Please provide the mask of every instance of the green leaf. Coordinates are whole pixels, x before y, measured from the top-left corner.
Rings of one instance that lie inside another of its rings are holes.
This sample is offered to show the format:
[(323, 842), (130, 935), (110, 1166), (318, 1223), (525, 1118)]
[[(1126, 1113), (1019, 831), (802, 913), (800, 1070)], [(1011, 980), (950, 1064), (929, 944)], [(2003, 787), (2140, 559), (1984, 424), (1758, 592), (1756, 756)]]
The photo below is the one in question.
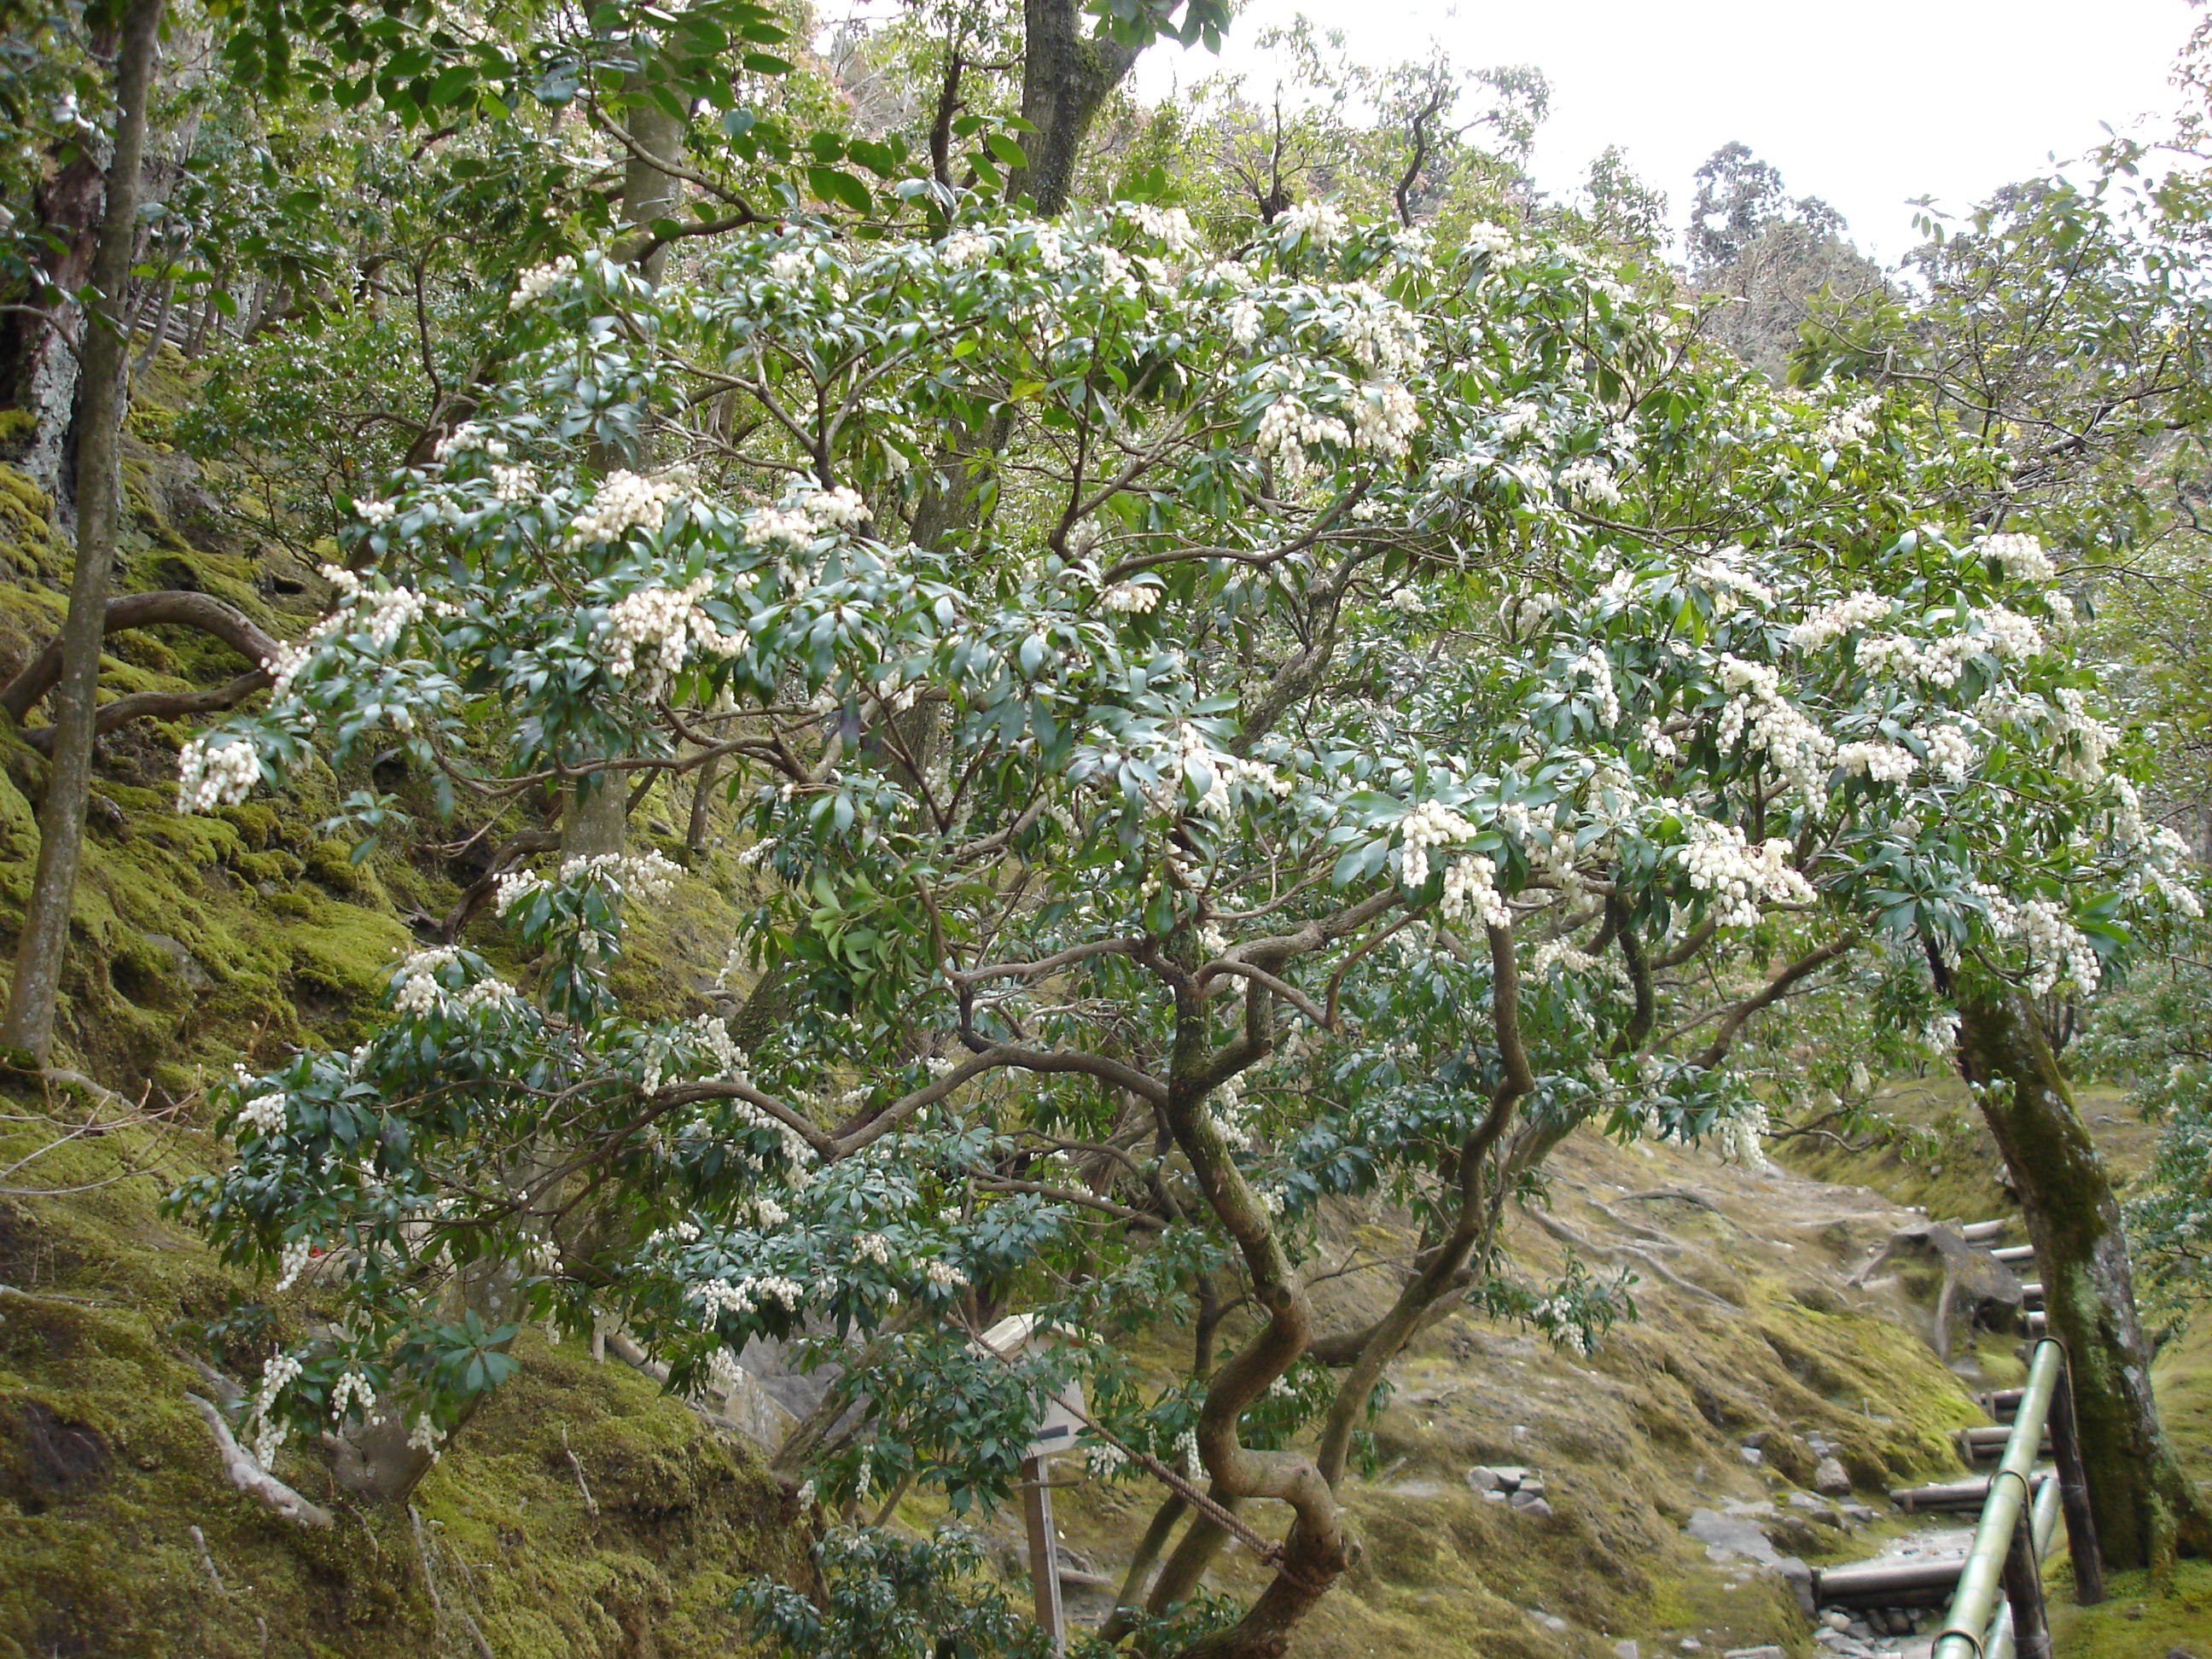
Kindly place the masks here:
[(811, 166), (805, 170), (810, 188), (821, 199), (864, 215), (873, 211), (873, 198), (867, 186), (854, 174), (827, 167)]

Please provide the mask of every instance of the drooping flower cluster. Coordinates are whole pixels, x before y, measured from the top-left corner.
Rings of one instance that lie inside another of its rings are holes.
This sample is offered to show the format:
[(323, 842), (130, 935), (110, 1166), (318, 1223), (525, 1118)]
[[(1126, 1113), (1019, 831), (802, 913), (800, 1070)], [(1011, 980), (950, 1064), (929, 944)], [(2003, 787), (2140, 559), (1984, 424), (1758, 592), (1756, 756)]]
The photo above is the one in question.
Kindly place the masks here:
[(1787, 863), (1792, 849), (1788, 841), (1771, 837), (1754, 851), (1740, 829), (1697, 816), (1688, 821), (1688, 840), (1675, 852), (1692, 888), (1713, 895), (1720, 927), (1747, 927), (1758, 924), (1763, 902), (1809, 907), (1816, 897), (1804, 878)]
[(1732, 695), (1723, 710), (1717, 735), (1723, 750), (1741, 739), (1764, 754), (1775, 770), (1791, 783), (1812, 811), (1824, 811), (1826, 798), (1826, 772), (1833, 750), (1832, 739), (1806, 714), (1783, 696), (1778, 668), (1724, 653), (1720, 664), (1723, 689)]
[(1437, 802), (1430, 801), (1418, 805), (1401, 819), (1401, 881), (1409, 891), (1424, 887), (1431, 872), (1431, 848), (1462, 844), (1474, 839), (1478, 830), (1466, 817)]
[(2056, 568), (2036, 535), (2021, 533), (2001, 533), (1986, 537), (1982, 544), (1983, 553), (1996, 560), (2009, 579), (2023, 582), (2047, 582), (2056, 575)]
[(656, 533), (663, 527), (670, 505), (684, 493), (682, 484), (673, 478), (650, 478), (629, 470), (617, 470), (608, 474), (600, 483), (589, 506), (571, 522), (568, 537), (569, 546), (578, 549), (610, 543), (637, 529)]
[(516, 287), (509, 299), (509, 309), (524, 309), (577, 274), (578, 263), (572, 256), (526, 269), (518, 278)]
[(205, 813), (218, 806), (245, 801), (260, 778), (260, 763), (252, 743), (240, 739), (221, 743), (204, 736), (190, 739), (180, 750), (178, 810), (180, 813)]
[(305, 1369), (300, 1360), (288, 1352), (278, 1352), (265, 1362), (260, 1384), (251, 1401), (246, 1420), (252, 1430), (251, 1449), (255, 1462), (264, 1470), (271, 1468), (276, 1455), (290, 1435), (291, 1426), (276, 1413), (276, 1406), (283, 1393)]
[(1458, 922), (1470, 915), (1486, 927), (1507, 928), (1512, 925), (1512, 912), (1495, 885), (1496, 866), (1494, 860), (1482, 854), (1468, 854), (1458, 856), (1446, 870), (1439, 913), (1446, 922)]
[(1883, 596), (1862, 590), (1834, 602), (1790, 629), (1790, 641), (1796, 651), (1809, 655), (1823, 650), (1847, 633), (1886, 619), (1893, 609), (1893, 601)]
[(2016, 903), (1992, 884), (1976, 883), (1973, 889), (1984, 902), (1990, 929), (1998, 938), (2018, 941), (2027, 964), (2027, 988), (2032, 996), (2044, 996), (2064, 981), (2086, 994), (2095, 990), (2101, 978), (2101, 963), (2087, 935), (2075, 927), (2058, 903), (2043, 897)]

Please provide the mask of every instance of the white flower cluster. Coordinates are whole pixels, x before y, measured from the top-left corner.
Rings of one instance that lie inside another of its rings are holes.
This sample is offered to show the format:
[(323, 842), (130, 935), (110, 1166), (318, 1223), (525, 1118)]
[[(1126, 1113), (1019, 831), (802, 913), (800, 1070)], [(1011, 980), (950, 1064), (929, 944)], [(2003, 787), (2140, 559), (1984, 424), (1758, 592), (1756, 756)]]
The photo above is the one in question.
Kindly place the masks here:
[(1287, 483), (1303, 482), (1312, 468), (1307, 452), (1324, 441), (1347, 447), (1352, 440), (1343, 421), (1316, 414), (1297, 396), (1286, 392), (1272, 403), (1263, 413), (1254, 444), (1260, 456), (1274, 458)]
[(1543, 411), (1534, 404), (1526, 402), (1516, 402), (1505, 405), (1497, 412), (1497, 435), (1501, 441), (1510, 442), (1540, 434), (1544, 426)]
[(394, 1000), (394, 1011), (403, 1016), (427, 1014), (442, 1006), (443, 989), (437, 978), (438, 972), (459, 959), (458, 947), (434, 947), (410, 953), (398, 966), (394, 975), (398, 988)]
[(1469, 226), (1466, 233), (1466, 242), (1469, 249), (1477, 254), (1497, 261), (1499, 255), (1510, 255), (1517, 252), (1517, 241), (1512, 232), (1504, 227), (1488, 222), (1478, 222)]
[(274, 1287), (278, 1293), (290, 1289), (306, 1270), (315, 1253), (315, 1248), (310, 1241), (303, 1238), (288, 1242), (280, 1252), (278, 1278)]
[(569, 858), (562, 864), (560, 876), (564, 885), (593, 878), (605, 883), (619, 894), (649, 901), (665, 898), (684, 872), (684, 869), (654, 848), (642, 853), (610, 853)]
[(1747, 1097), (1731, 1111), (1721, 1116), (1714, 1127), (1720, 1155), (1726, 1163), (1755, 1168), (1765, 1162), (1765, 1141), (1770, 1126), (1765, 1103), (1755, 1097)]
[(1915, 757), (1903, 746), (1881, 739), (1845, 743), (1836, 749), (1836, 766), (1853, 775), (1863, 775), (1877, 783), (1892, 784), (1907, 781), (1916, 767)]
[(441, 1445), (447, 1437), (447, 1433), (434, 1424), (427, 1413), (418, 1413), (411, 1425), (407, 1443), (410, 1449), (429, 1453), (434, 1462), (441, 1455)]
[(882, 1233), (871, 1231), (855, 1236), (853, 1243), (853, 1255), (855, 1261), (887, 1267), (890, 1265), (890, 1243)]
[(1134, 223), (1141, 234), (1166, 244), (1173, 252), (1186, 252), (1196, 246), (1199, 240), (1197, 232), (1186, 210), (1179, 207), (1163, 208), (1151, 204), (1124, 201), (1113, 204), (1115, 216)]
[(1985, 537), (1981, 550), (1984, 555), (1996, 560), (2008, 578), (2021, 582), (2046, 582), (2056, 577), (2056, 568), (2038, 537), (2032, 534), (2006, 532)]
[(1862, 590), (1833, 603), (1791, 628), (1790, 637), (1792, 647), (1807, 655), (1823, 649), (1846, 633), (1887, 618), (1893, 605), (1887, 598)]
[(577, 274), (578, 262), (571, 256), (529, 268), (520, 274), (508, 303), (511, 310), (523, 309)]
[(1413, 436), (1422, 422), (1412, 392), (1401, 383), (1389, 381), (1362, 387), (1352, 402), (1353, 441), (1359, 447), (1389, 459), (1402, 459), (1409, 451)]
[(252, 1398), (246, 1421), (253, 1426), (251, 1450), (256, 1462), (264, 1470), (270, 1468), (276, 1454), (290, 1435), (290, 1426), (272, 1415), (282, 1394), (303, 1371), (301, 1362), (289, 1353), (279, 1352), (265, 1362), (260, 1386)]
[(1723, 689), (1733, 694), (1723, 711), (1717, 738), (1724, 750), (1743, 737), (1752, 748), (1764, 751), (1775, 770), (1794, 785), (1812, 811), (1822, 811), (1826, 803), (1826, 773), (1833, 742), (1813, 720), (1783, 697), (1778, 669), (1724, 653), (1720, 666)]
[(1085, 1454), (1086, 1469), (1092, 1477), (1103, 1479), (1109, 1479), (1129, 1462), (1128, 1455), (1116, 1446), (1099, 1443), (1086, 1448)]
[(1978, 755), (1973, 740), (1964, 730), (1954, 726), (1941, 726), (1923, 729), (1919, 734), (1928, 745), (1929, 766), (1954, 786), (1965, 783)]
[(1813, 433), (1813, 443), (1825, 449), (1841, 449), (1863, 441), (1875, 432), (1881, 399), (1876, 395), (1832, 413), (1828, 420)]
[(1295, 204), (1277, 222), (1279, 231), (1287, 240), (1307, 237), (1316, 249), (1327, 250), (1343, 240), (1350, 229), (1349, 222), (1343, 212), (1333, 204), (1316, 201)]
[(1571, 498), (1586, 506), (1616, 507), (1622, 501), (1622, 492), (1610, 468), (1601, 459), (1587, 457), (1571, 462), (1558, 474), (1558, 484)]
[(394, 502), (378, 500), (356, 502), (356, 512), (363, 523), (372, 529), (380, 527), (395, 517), (398, 509)]
[(1431, 872), (1431, 848), (1460, 844), (1473, 840), (1478, 832), (1475, 826), (1456, 811), (1431, 800), (1415, 806), (1401, 818), (1401, 880), (1406, 890), (1415, 890), (1425, 884)]
[(2094, 717), (2089, 711), (2084, 693), (2075, 687), (2057, 688), (2053, 695), (2057, 706), (2047, 726), (2060, 751), (2059, 768), (2065, 775), (2077, 782), (2094, 785), (2105, 777), (2108, 755), (2121, 736), (2118, 728)]
[(598, 486), (590, 506), (573, 520), (568, 533), (568, 546), (576, 549), (610, 543), (637, 529), (656, 533), (664, 525), (669, 507), (683, 492), (683, 483), (673, 478), (653, 479), (629, 470), (617, 470), (607, 475)]
[(1407, 586), (1396, 588), (1388, 595), (1385, 602), (1391, 609), (1402, 614), (1419, 614), (1425, 609), (1425, 601), (1419, 589)]
[(1857, 653), (1860, 665), (1876, 673), (1891, 668), (1945, 690), (1955, 688), (1966, 661), (1985, 650), (2001, 660), (2024, 661), (2045, 649), (2041, 632), (2032, 620), (2002, 607), (1971, 613), (1978, 631), (1964, 631), (1920, 642), (1894, 633), (1875, 635), (1862, 641)]
[(539, 493), (538, 481), (534, 471), (528, 464), (495, 465), (489, 468), (495, 500), (505, 504), (519, 504), (535, 500)]
[(1588, 650), (1568, 665), (1567, 673), (1589, 680), (1601, 724), (1608, 729), (1619, 725), (1623, 713), (1615, 686), (1610, 660), (1601, 643), (1593, 643)]
[(775, 1302), (789, 1311), (798, 1310), (805, 1296), (804, 1287), (793, 1279), (779, 1275), (749, 1276), (735, 1283), (719, 1278), (693, 1285), (691, 1293), (709, 1319), (754, 1312), (763, 1299)]
[(259, 761), (253, 744), (242, 738), (213, 746), (208, 737), (191, 738), (179, 751), (179, 778), (177, 810), (181, 813), (204, 813), (218, 806), (244, 801), (259, 779)]
[(949, 269), (962, 269), (987, 261), (995, 251), (995, 240), (988, 233), (971, 228), (962, 228), (951, 234), (937, 250), (939, 261)]
[(1992, 884), (1978, 883), (1972, 890), (1983, 899), (1993, 934), (2019, 942), (2030, 969), (2026, 985), (2031, 996), (2044, 997), (2063, 981), (2069, 982), (2085, 994), (2095, 991), (2101, 977), (2101, 965), (2087, 936), (2072, 924), (2057, 902), (2038, 898), (2018, 905)]
[(611, 641), (607, 672), (617, 680), (625, 680), (636, 672), (640, 650), (650, 650), (656, 672), (666, 677), (680, 671), (696, 650), (726, 659), (742, 653), (750, 642), (744, 635), (725, 633), (699, 605), (713, 585), (713, 574), (706, 572), (680, 589), (655, 586), (633, 591), (610, 606), (599, 630)]
[(238, 1128), (251, 1130), (261, 1135), (271, 1135), (284, 1130), (288, 1119), (288, 1099), (282, 1091), (272, 1091), (251, 1098), (240, 1109), (237, 1122)]
[(1121, 581), (1108, 586), (1101, 596), (1101, 602), (1107, 611), (1124, 614), (1145, 615), (1152, 613), (1158, 606), (1163, 590), (1156, 584), (1136, 581)]
[(357, 1370), (349, 1369), (341, 1375), (332, 1389), (330, 1403), (331, 1414), (334, 1419), (343, 1420), (349, 1410), (357, 1409), (365, 1417), (374, 1409), (377, 1396), (367, 1376)]
[(1694, 816), (1688, 821), (1689, 838), (1675, 853), (1693, 889), (1714, 895), (1719, 926), (1748, 927), (1759, 921), (1761, 902), (1809, 905), (1815, 896), (1802, 876), (1789, 866), (1790, 842), (1772, 837), (1754, 852), (1740, 829)]
[(1717, 615), (1730, 616), (1746, 599), (1763, 609), (1771, 606), (1776, 599), (1772, 589), (1741, 568), (1734, 562), (1745, 555), (1741, 547), (1725, 548), (1692, 565), (1691, 574), (1714, 592)]
[(1400, 376), (1420, 359), (1425, 343), (1417, 314), (1383, 296), (1364, 283), (1337, 289), (1336, 297), (1344, 303), (1335, 316), (1335, 333), (1349, 348), (1355, 361), (1369, 370)]
[(926, 1264), (927, 1277), (930, 1285), (945, 1289), (957, 1289), (968, 1287), (969, 1281), (966, 1275), (941, 1258), (932, 1257)]
[(1462, 854), (1447, 868), (1439, 911), (1445, 922), (1457, 922), (1471, 914), (1486, 927), (1506, 928), (1512, 925), (1512, 913), (1495, 884), (1496, 866), (1493, 860), (1481, 854)]

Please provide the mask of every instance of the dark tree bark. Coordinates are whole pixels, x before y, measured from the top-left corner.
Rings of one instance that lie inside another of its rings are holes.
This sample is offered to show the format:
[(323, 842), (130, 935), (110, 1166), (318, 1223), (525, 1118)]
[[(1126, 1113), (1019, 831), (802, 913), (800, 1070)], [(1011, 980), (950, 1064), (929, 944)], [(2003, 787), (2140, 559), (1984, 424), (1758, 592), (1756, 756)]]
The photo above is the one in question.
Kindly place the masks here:
[(94, 738), (99, 664), (120, 515), (120, 452), (129, 343), (123, 325), (130, 266), (135, 244), (150, 86), (164, 0), (131, 0), (123, 21), (116, 58), (118, 130), (92, 277), (96, 294), (81, 345), (81, 377), (76, 411), (76, 558), (62, 641), (63, 673), (53, 694), (56, 711), (52, 762), (40, 813), (40, 855), (20, 940), (6, 1022), (0, 1041), (44, 1064), (49, 1054), (84, 828)]
[(2212, 1553), (2212, 1524), (2164, 1438), (2149, 1378), (2151, 1353), (2138, 1320), (2118, 1203), (2049, 1043), (2023, 994), (2001, 984), (1960, 993), (1960, 1060), (2018, 1190), (2039, 1269), (2051, 1333), (2064, 1343), (2070, 1358), (2075, 1406), (2101, 1552), (2107, 1566), (2120, 1570), (2165, 1564), (2178, 1552), (2200, 1556)]
[(1015, 192), (1027, 191), (1041, 216), (1054, 216), (1066, 207), (1080, 149), (1099, 110), (1136, 61), (1141, 48), (1118, 45), (1095, 33), (1093, 21), (1078, 0), (1024, 0), (1024, 41), (1021, 113), (1036, 130), (1023, 136), (1027, 167), (1011, 183)]

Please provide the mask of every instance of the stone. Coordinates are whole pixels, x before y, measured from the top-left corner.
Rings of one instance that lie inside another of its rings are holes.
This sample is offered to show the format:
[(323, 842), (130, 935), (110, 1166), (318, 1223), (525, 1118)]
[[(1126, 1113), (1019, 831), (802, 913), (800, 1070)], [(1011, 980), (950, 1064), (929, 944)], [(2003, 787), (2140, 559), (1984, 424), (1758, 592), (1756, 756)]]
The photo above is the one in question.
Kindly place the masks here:
[(1940, 1358), (1948, 1363), (1954, 1352), (1970, 1349), (1974, 1328), (2016, 1333), (2023, 1329), (2025, 1294), (2019, 1279), (1985, 1251), (1972, 1248), (1949, 1225), (1929, 1222), (1899, 1230), (1854, 1278), (1854, 1283), (1869, 1287), (1879, 1280), (1898, 1291), (1921, 1335)]
[(1547, 1491), (1546, 1483), (1540, 1478), (1531, 1476), (1522, 1480), (1516, 1489), (1517, 1494), (1523, 1494), (1533, 1497), (1542, 1497)]
[(1538, 1518), (1549, 1518), (1555, 1513), (1547, 1498), (1537, 1497), (1529, 1499), (1525, 1503), (1516, 1503), (1516, 1506), (1521, 1513)]
[(1763, 1450), (1773, 1437), (1775, 1431), (1770, 1428), (1755, 1431), (1744, 1437), (1740, 1444), (1747, 1447)]
[(1814, 1471), (1812, 1484), (1814, 1491), (1824, 1495), (1836, 1497), (1849, 1496), (1853, 1489), (1850, 1476), (1840, 1461), (1832, 1455), (1822, 1456)]
[(1681, 1651), (1687, 1653), (1695, 1653), (1702, 1650), (1702, 1644), (1697, 1638), (1691, 1637), (1685, 1637), (1680, 1639), (1679, 1646)]
[(1765, 1462), (1765, 1452), (1759, 1447), (1746, 1445), (1739, 1448), (1739, 1455), (1746, 1464), (1757, 1467)]
[(1641, 1659), (1639, 1644), (1632, 1639), (1624, 1639), (1612, 1643), (1611, 1650), (1617, 1659)]
[(1497, 1471), (1490, 1467), (1479, 1465), (1468, 1469), (1464, 1477), (1469, 1486), (1479, 1492), (1490, 1493), (1501, 1490), (1503, 1486)]
[(1532, 1616), (1547, 1628), (1557, 1632), (1563, 1632), (1569, 1628), (1569, 1622), (1562, 1617), (1539, 1610), (1532, 1610)]
[(1770, 1567), (1778, 1565), (1782, 1557), (1751, 1516), (1723, 1515), (1705, 1508), (1693, 1510), (1684, 1528), (1692, 1539), (1706, 1545), (1708, 1559), (1723, 1563), (1734, 1557), (1742, 1557)]
[(1724, 1651), (1723, 1659), (1789, 1659), (1785, 1650), (1779, 1645), (1767, 1644)]
[(1801, 1559), (1794, 1556), (1784, 1556), (1776, 1564), (1782, 1576), (1790, 1585), (1802, 1613), (1810, 1619), (1817, 1611), (1818, 1606), (1814, 1592), (1815, 1577), (1813, 1569)]
[(1822, 1623), (1831, 1631), (1838, 1632), (1848, 1632), (1852, 1622), (1849, 1616), (1839, 1611), (1832, 1609), (1822, 1614)]

